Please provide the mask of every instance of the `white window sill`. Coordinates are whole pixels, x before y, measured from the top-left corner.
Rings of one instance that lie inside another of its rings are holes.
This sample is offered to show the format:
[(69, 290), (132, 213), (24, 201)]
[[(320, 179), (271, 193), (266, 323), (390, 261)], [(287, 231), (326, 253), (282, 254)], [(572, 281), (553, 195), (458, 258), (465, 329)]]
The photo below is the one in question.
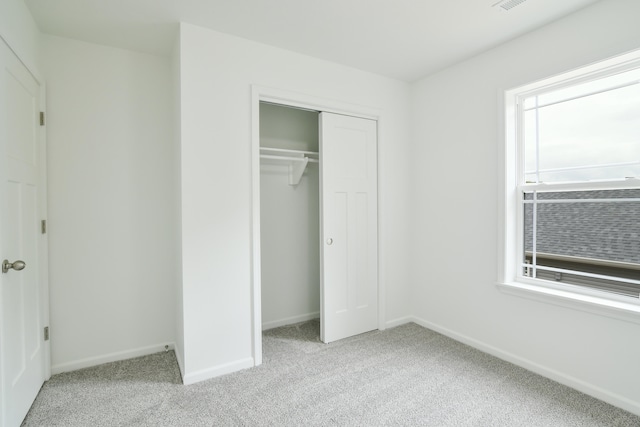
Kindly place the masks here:
[(498, 288), (505, 293), (538, 301), (587, 312), (629, 322), (640, 324), (640, 305), (629, 302), (619, 301), (596, 296), (583, 294), (542, 286), (538, 284), (531, 284), (523, 282), (508, 282), (506, 283), (498, 283)]

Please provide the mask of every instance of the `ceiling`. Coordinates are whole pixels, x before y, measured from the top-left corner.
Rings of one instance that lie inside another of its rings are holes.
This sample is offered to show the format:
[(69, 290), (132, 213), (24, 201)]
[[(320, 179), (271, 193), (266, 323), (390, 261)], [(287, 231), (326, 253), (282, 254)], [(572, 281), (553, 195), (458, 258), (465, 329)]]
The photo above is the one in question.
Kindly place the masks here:
[(507, 11), (499, 5), (493, 6), (497, 0), (166, 0), (25, 0), (41, 31), (45, 33), (149, 53), (168, 54), (173, 46), (179, 22), (185, 22), (405, 81), (413, 81), (465, 59), (578, 10), (599, 0), (509, 0), (507, 4), (519, 4)]

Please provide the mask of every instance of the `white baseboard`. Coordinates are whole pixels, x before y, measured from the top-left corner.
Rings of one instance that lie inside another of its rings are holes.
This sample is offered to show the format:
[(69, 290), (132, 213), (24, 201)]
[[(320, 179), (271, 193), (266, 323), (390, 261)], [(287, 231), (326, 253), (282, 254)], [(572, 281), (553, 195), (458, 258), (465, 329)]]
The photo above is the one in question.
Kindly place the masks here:
[(386, 328), (392, 328), (415, 321), (413, 317), (409, 316), (404, 316), (406, 317), (403, 317), (387, 321), (386, 322), (385, 324)]
[(184, 363), (182, 354), (181, 350), (178, 346), (177, 343), (174, 347), (176, 358), (180, 372), (182, 381), (184, 382), (184, 378), (185, 374)]
[(640, 403), (581, 380), (558, 371), (539, 364), (527, 359), (505, 351), (475, 339), (422, 319), (412, 316), (411, 321), (463, 343), (489, 354), (555, 381), (603, 401), (640, 416)]
[(165, 351), (165, 346), (172, 350), (176, 347), (174, 343), (164, 343), (124, 351), (111, 353), (104, 355), (86, 358), (60, 364), (54, 365), (51, 368), (52, 375), (86, 368), (112, 362), (134, 358)]
[(320, 317), (320, 312), (314, 312), (301, 315), (289, 317), (273, 321), (265, 322), (262, 323), (262, 331), (266, 330), (271, 329), (282, 326), (293, 324), (310, 320), (315, 319)]
[(213, 378), (235, 372), (244, 369), (254, 367), (254, 358), (245, 358), (240, 360), (216, 366), (184, 375), (183, 376), (183, 385), (190, 385)]

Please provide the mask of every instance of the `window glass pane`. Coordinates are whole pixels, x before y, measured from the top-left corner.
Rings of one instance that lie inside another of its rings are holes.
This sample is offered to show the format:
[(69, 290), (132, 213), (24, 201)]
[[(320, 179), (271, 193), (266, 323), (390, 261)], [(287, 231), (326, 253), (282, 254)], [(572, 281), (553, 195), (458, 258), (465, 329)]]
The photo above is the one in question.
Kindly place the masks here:
[(536, 177), (542, 182), (556, 182), (623, 179), (627, 177), (640, 177), (640, 83), (545, 106), (548, 102), (561, 100), (590, 93), (640, 76), (639, 70), (556, 91), (538, 97), (538, 107), (524, 112), (525, 164), (525, 181), (537, 182)]
[(523, 105), (525, 110), (528, 110), (532, 108), (537, 107), (538, 97), (539, 96), (531, 96), (533, 97), (529, 97), (524, 100)]
[[(619, 190), (579, 191), (569, 192), (538, 192), (536, 204), (536, 223), (534, 228), (533, 219), (533, 203), (525, 203), (524, 216), (524, 237), (525, 261), (532, 262), (534, 235), (535, 241), (536, 265), (541, 267), (537, 271), (536, 277), (566, 283), (596, 288), (626, 295), (638, 296), (640, 285), (631, 283), (620, 283), (602, 278), (573, 275), (569, 271), (582, 272), (600, 276), (640, 280), (640, 188)], [(533, 201), (532, 193), (526, 193), (524, 201)], [(561, 274), (553, 269), (564, 270)]]
[(525, 182), (532, 183), (539, 182), (538, 177), (537, 156), (536, 152), (537, 148), (537, 110), (524, 111), (524, 121), (523, 126), (524, 130), (525, 150)]
[[(539, 95), (537, 98), (538, 105), (545, 105), (553, 103), (565, 101), (573, 98), (611, 89), (618, 87), (640, 82), (640, 69), (635, 69), (620, 73), (608, 77), (593, 80), (580, 84), (574, 85), (561, 89)], [(536, 105), (533, 101), (530, 106)]]

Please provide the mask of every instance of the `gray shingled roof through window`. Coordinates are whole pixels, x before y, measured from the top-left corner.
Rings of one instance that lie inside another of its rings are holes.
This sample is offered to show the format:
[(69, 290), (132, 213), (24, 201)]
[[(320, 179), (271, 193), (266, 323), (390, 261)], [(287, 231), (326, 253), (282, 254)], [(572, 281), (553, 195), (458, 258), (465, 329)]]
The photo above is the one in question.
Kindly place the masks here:
[[(536, 252), (543, 253), (640, 264), (640, 202), (616, 202), (612, 203), (553, 203), (537, 205), (537, 232)], [(627, 189), (623, 190), (607, 190), (545, 193), (538, 193), (538, 199), (571, 199), (640, 198), (640, 189)], [(532, 251), (532, 205), (528, 204), (525, 207), (525, 251)], [(532, 195), (527, 193), (526, 198), (531, 199)]]

